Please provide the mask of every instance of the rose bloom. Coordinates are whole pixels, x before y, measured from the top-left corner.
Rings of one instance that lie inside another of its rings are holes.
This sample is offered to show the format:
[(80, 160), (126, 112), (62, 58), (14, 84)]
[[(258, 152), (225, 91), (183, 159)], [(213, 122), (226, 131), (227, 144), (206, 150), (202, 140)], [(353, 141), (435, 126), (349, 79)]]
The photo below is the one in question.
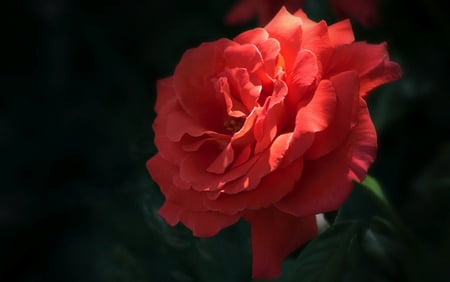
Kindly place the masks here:
[(181, 222), (191, 230), (195, 236), (204, 237), (212, 236), (242, 218), (250, 224), (253, 260), (253, 278), (271, 278), (279, 277), (281, 263), (292, 252), (317, 235), (316, 214), (336, 210), (346, 200), (352, 189), (352, 180), (362, 181), (375, 156), (377, 145), (376, 133), (365, 102), (368, 93), (378, 86), (400, 78), (400, 67), (390, 61), (385, 44), (374, 45), (355, 41), (348, 19), (329, 26), (323, 21), (314, 23), (300, 10), (292, 15), (283, 7), (272, 21), (263, 28), (257, 28), (244, 32), (232, 40), (224, 39), (202, 44), (185, 52), (177, 66), (173, 76), (158, 81), (155, 109), (157, 113), (153, 126), (158, 153), (147, 162), (148, 170), (167, 200), (158, 212), (171, 226)]
[[(298, 9), (303, 7), (305, 0), (240, 0), (225, 17), (225, 22), (229, 25), (238, 25), (249, 21), (256, 16), (261, 25), (267, 24), (283, 5), (290, 11), (295, 11)], [(335, 15), (341, 18), (346, 18), (348, 17), (354, 19), (366, 28), (374, 26), (378, 21), (378, 12), (379, 0), (329, 0), (329, 3)]]

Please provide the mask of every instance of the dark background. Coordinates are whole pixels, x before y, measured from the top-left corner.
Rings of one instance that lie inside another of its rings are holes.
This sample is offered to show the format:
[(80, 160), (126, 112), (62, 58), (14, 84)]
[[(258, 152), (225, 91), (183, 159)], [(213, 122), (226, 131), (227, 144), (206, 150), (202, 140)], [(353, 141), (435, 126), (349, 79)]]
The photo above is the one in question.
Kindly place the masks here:
[[(156, 80), (170, 75), (184, 51), (203, 42), (233, 36), (256, 25), (256, 20), (244, 26), (226, 27), (221, 20), (234, 1), (230, 0), (200, 1), (143, 0), (117, 1), (34, 0), (30, 1), (2, 1), (0, 8), (1, 53), (0, 94), (0, 189), (0, 281), (250, 281), (250, 257), (249, 227), (243, 221), (211, 239), (196, 239), (183, 227), (170, 228), (155, 214), (164, 199), (145, 169), (145, 161), (155, 153), (151, 128)], [(379, 134), (379, 155), (370, 172), (382, 185), (391, 203), (423, 247), (429, 281), (448, 281), (450, 242), (450, 93), (448, 70), (450, 59), (450, 27), (448, 2), (435, 0), (382, 1), (380, 25), (367, 30), (354, 23), (356, 39), (375, 42), (387, 41), (392, 59), (401, 64), (404, 74), (403, 79), (376, 90), (369, 100), (370, 109)], [(305, 6), (312, 18), (318, 20), (324, 17), (331, 23), (335, 21), (325, 0)]]

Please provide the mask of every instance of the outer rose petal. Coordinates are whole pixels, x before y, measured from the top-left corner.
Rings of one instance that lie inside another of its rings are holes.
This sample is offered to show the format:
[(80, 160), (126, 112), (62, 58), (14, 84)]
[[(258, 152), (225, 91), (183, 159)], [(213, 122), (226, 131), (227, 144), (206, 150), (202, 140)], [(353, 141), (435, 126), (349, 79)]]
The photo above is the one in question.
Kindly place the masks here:
[(223, 127), (223, 120), (221, 116), (226, 117), (226, 110), (223, 97), (216, 95), (210, 95), (215, 92), (214, 86), (210, 79), (215, 76), (224, 69), (224, 62), (223, 53), (226, 48), (238, 44), (228, 39), (220, 39), (216, 41), (202, 44), (199, 47), (186, 51), (183, 55), (175, 70), (174, 77), (174, 86), (178, 101), (188, 116), (194, 119), (208, 129), (220, 132)]
[(381, 85), (391, 81), (398, 80), (401, 76), (401, 70), (399, 65), (389, 60), (389, 55), (386, 48), (386, 43), (382, 43), (376, 45), (363, 42), (357, 42), (347, 45), (343, 45), (336, 48), (335, 53), (328, 67), (327, 76), (329, 77), (340, 73), (341, 72), (352, 70), (358, 72), (360, 79), (360, 92), (362, 97), (366, 97), (370, 91)]
[(158, 214), (166, 220), (172, 227), (180, 221), (192, 231), (194, 236), (201, 237), (208, 237), (216, 235), (220, 230), (237, 222), (241, 216), (240, 214), (230, 215), (226, 215), (214, 212), (196, 212), (182, 209), (178, 206), (166, 201), (164, 205), (159, 210)]
[(174, 163), (178, 163), (186, 154), (177, 143), (171, 142), (166, 134), (168, 117), (170, 113), (180, 110), (180, 108), (176, 101), (176, 97), (172, 85), (172, 78), (161, 80), (157, 83), (158, 94), (156, 101), (155, 109), (158, 113), (155, 119), (152, 127), (155, 134), (154, 142), (160, 154), (166, 159)]
[(269, 208), (260, 210), (247, 212), (244, 217), (251, 225), (253, 264), (252, 278), (275, 279), (281, 274), (281, 265), (284, 259), (292, 252), (309, 240), (316, 236), (318, 232), (315, 217), (315, 215), (298, 218), (282, 212), (274, 208)]
[(350, 20), (346, 19), (338, 22), (328, 27), (328, 34), (330, 38), (330, 39), (335, 46), (352, 43), (355, 40), (353, 32), (351, 25)]
[(336, 94), (336, 107), (335, 114), (325, 130), (316, 134), (314, 143), (305, 155), (305, 159), (315, 159), (327, 154), (339, 146), (344, 141), (355, 121), (358, 107), (359, 93), (359, 81), (356, 73), (352, 71), (348, 71), (335, 76), (331, 78), (332, 86)]
[(320, 132), (327, 128), (335, 116), (336, 108), (336, 91), (332, 84), (329, 80), (322, 80), (318, 86), (310, 102), (305, 106), (299, 109), (296, 116), (296, 122), (295, 131), (300, 133), (311, 132)]
[(276, 204), (277, 208), (292, 215), (300, 217), (336, 210), (343, 203), (350, 193), (353, 185), (351, 180), (362, 181), (369, 167), (373, 162), (376, 154), (377, 140), (375, 129), (369, 115), (365, 102), (361, 98), (357, 124), (353, 129), (345, 143), (340, 146), (333, 152), (317, 160), (305, 162), (304, 172), (294, 191), (289, 194), (282, 200)]

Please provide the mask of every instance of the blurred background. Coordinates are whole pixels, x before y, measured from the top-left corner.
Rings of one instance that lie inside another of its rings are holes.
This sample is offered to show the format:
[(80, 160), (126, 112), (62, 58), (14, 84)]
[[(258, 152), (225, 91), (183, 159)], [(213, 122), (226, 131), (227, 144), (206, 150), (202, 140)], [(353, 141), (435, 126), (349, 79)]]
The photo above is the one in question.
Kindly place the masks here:
[[(156, 152), (151, 127), (154, 116), (155, 81), (171, 74), (184, 51), (203, 42), (225, 37), (230, 38), (245, 30), (256, 26), (256, 19), (243, 25), (230, 27), (222, 20), (236, 0), (197, 1), (175, 0), (108, 0), (90, 1), (60, 0), (24, 0), (20, 1), (3, 1), (0, 5), (1, 20), (0, 127), (1, 160), (0, 179), (0, 281), (222, 281), (250, 281), (251, 259), (248, 226), (243, 221), (210, 239), (195, 239), (182, 225), (172, 229), (155, 214), (164, 199), (146, 171), (145, 161)], [(379, 181), (396, 211), (423, 247), (424, 267), (430, 281), (450, 281), (450, 123), (450, 87), (448, 75), (450, 64), (450, 41), (449, 2), (444, 0), (381, 1), (379, 25), (367, 30), (353, 21), (356, 39), (377, 43), (387, 40), (391, 58), (402, 66), (404, 75), (401, 80), (377, 89), (369, 99), (370, 110), (379, 135), (379, 156), (369, 173)], [(336, 21), (325, 0), (309, 0), (304, 8), (314, 20), (326, 19), (329, 24)]]

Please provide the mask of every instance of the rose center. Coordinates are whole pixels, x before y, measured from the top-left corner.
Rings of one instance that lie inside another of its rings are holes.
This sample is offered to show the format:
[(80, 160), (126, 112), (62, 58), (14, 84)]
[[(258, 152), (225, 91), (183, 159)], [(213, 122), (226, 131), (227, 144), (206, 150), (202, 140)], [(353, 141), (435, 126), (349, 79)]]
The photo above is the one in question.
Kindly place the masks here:
[(233, 133), (234, 133), (240, 130), (242, 127), (246, 119), (242, 118), (229, 117), (225, 120), (224, 125), (225, 128), (228, 132)]

